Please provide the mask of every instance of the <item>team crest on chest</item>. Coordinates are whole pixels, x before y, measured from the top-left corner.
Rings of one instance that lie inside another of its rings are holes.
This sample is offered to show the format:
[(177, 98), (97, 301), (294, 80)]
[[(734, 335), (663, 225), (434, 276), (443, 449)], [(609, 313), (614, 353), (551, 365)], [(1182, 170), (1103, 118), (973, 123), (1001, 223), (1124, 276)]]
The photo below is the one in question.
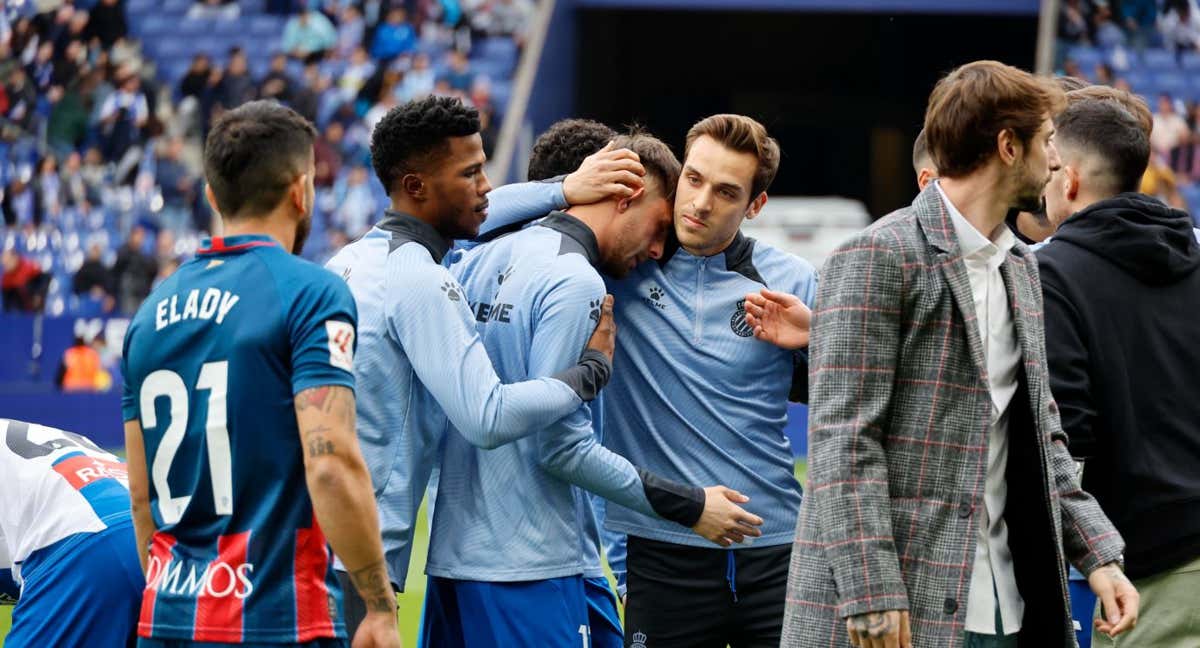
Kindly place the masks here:
[(739, 300), (736, 304), (735, 311), (731, 317), (730, 322), (731, 329), (738, 337), (751, 337), (753, 334), (753, 330), (747, 322), (744, 304), (746, 300)]

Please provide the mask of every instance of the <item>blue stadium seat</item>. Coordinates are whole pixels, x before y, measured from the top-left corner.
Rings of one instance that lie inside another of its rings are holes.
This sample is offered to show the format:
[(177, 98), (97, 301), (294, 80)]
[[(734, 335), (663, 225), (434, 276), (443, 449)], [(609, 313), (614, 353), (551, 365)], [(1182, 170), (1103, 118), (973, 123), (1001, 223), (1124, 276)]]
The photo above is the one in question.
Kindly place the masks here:
[(1066, 57), (1076, 62), (1085, 73), (1090, 74), (1096, 65), (1107, 60), (1107, 54), (1101, 49), (1088, 46), (1077, 46), (1069, 49)]
[(1187, 52), (1182, 55), (1181, 62), (1181, 66), (1183, 70), (1194, 73), (1200, 71), (1200, 52)]
[(1153, 97), (1155, 94), (1156, 85), (1149, 74), (1145, 71), (1140, 69), (1133, 69), (1126, 73), (1123, 77), (1130, 85), (1134, 93), (1149, 97)]
[(253, 34), (281, 37), (283, 32), (284, 24), (283, 20), (275, 16), (263, 15), (251, 17), (248, 23), (249, 31)]
[(195, 2), (195, 0), (162, 0), (161, 9), (164, 13), (182, 14), (187, 12)]
[(217, 30), (217, 21), (204, 18), (185, 18), (172, 21), (178, 37), (193, 37), (199, 35), (211, 35)]
[(1200, 185), (1193, 184), (1189, 185), (1180, 185), (1179, 190), (1188, 206), (1189, 210), (1193, 216), (1193, 220), (1200, 226), (1200, 196)]
[(1142, 64), (1146, 69), (1166, 71), (1169, 70), (1177, 70), (1179, 66), (1176, 56), (1173, 52), (1163, 49), (1146, 49), (1142, 56)]
[(126, 6), (127, 17), (132, 18), (139, 17), (143, 14), (151, 14), (154, 10), (157, 4), (156, 0), (128, 0)]
[(1154, 85), (1159, 93), (1167, 93), (1173, 97), (1182, 98), (1190, 97), (1192, 92), (1191, 87), (1191, 83), (1188, 76), (1180, 72), (1160, 72), (1154, 76)]
[(158, 42), (155, 48), (159, 57), (164, 58), (181, 58), (190, 57), (197, 49), (193, 43), (189, 40), (165, 38)]
[(159, 37), (166, 35), (174, 29), (174, 25), (178, 22), (176, 18), (164, 15), (149, 15), (141, 23), (141, 32), (147, 40), (156, 39)]

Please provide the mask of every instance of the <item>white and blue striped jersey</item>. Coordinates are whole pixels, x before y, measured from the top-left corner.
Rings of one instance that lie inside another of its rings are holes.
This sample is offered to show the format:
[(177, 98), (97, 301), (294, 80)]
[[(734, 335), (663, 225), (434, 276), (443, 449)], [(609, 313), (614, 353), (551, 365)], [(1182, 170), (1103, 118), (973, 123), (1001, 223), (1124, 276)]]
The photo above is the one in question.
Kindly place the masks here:
[(407, 576), (416, 516), (448, 424), (457, 429), (457, 438), (472, 447), (493, 448), (531, 433), (578, 409), (588, 396), (580, 368), (575, 366), (579, 350), (563, 372), (516, 384), (502, 385), (475, 328), (477, 318), (505, 318), (506, 312), (482, 312), (467, 302), (457, 282), (441, 263), (451, 245), (433, 227), (409, 215), (391, 212), (363, 237), (342, 249), (326, 266), (346, 279), (358, 308), (358, 350), (354, 369), (357, 388), (357, 431), (375, 489), (387, 562), (392, 580), (402, 586)]
[[(702, 490), (665, 482), (601, 446), (593, 432), (590, 410), (584, 407), (529, 437), (487, 452), (474, 447), (455, 434), (445, 438), (427, 573), (436, 577), (485, 581), (528, 581), (583, 574), (587, 568), (581, 550), (595, 531), (589, 498), (572, 483), (648, 516), (660, 515), (686, 525), (694, 524), (704, 507)], [(460, 278), (467, 299), (492, 316), (477, 318), (483, 341), (500, 377), (511, 382), (552, 374), (572, 365), (598, 322), (605, 288), (595, 266), (600, 256), (595, 236), (585, 224), (567, 214), (553, 213), (537, 226), (497, 239), (466, 253), (450, 270)]]
[(11, 594), (12, 584), (20, 582), (19, 566), (33, 553), (74, 536), (82, 539), (130, 519), (127, 467), (119, 458), (101, 449), (83, 436), (54, 428), (7, 419), (0, 419), (0, 472), (5, 482), (0, 491), (0, 580), (0, 590)]

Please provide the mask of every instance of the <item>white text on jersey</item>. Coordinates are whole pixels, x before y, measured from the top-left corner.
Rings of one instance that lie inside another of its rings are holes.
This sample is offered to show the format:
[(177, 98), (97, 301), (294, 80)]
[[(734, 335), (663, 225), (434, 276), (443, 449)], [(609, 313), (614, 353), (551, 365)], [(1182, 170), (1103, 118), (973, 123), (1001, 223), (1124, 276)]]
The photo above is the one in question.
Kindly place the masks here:
[[(169, 560), (164, 564), (158, 556), (150, 556), (147, 569), (147, 588), (173, 595), (195, 596), (202, 591), (206, 595), (213, 598), (224, 598), (232, 595), (238, 599), (245, 599), (253, 592), (254, 586), (250, 576), (254, 569), (254, 564), (244, 563), (235, 566), (225, 562), (217, 561), (207, 564), (177, 560)], [(186, 563), (187, 573), (181, 581), (181, 576)], [(197, 567), (202, 567), (201, 571), (197, 573)]]
[[(234, 305), (239, 301), (240, 297), (227, 291), (221, 291), (215, 288), (207, 288), (201, 297), (199, 289), (193, 289), (181, 300), (181, 295), (173, 295), (158, 302), (156, 306), (156, 331), (161, 330), (167, 326), (185, 320), (196, 319), (211, 320), (215, 314), (217, 324), (221, 324)], [(182, 313), (179, 309), (180, 300), (184, 302)]]

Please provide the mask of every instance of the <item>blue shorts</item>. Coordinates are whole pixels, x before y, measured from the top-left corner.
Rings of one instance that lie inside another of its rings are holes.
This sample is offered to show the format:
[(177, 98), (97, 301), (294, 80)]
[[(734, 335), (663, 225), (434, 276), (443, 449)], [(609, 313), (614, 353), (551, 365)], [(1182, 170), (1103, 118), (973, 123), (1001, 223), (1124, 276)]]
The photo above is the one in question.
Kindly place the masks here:
[(624, 648), (624, 635), (617, 606), (617, 600), (606, 578), (585, 578), (584, 583), (587, 597), (591, 644), (591, 648)]
[(590, 647), (589, 606), (585, 582), (581, 575), (522, 582), (492, 582), (466, 581), (429, 577), (419, 645), (428, 648), (494, 648), (518, 646), (541, 646), (559, 648)]
[(11, 630), (2, 643), (7, 648), (58, 646), (106, 646), (121, 647), (133, 645), (145, 580), (136, 552), (137, 545), (131, 521), (123, 520), (98, 533), (74, 535), (33, 553), (20, 565), (24, 586), (21, 598), (13, 610)]

